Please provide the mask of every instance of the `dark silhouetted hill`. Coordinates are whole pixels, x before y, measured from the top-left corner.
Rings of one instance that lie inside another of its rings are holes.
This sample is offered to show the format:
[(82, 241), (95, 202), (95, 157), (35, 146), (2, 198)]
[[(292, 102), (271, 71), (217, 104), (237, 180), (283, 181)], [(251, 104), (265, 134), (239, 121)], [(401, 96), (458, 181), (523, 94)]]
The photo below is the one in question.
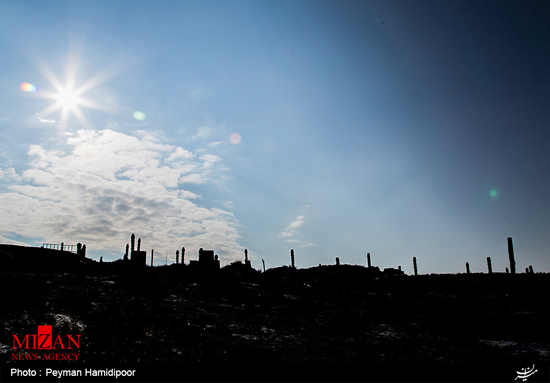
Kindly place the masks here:
[(43, 248), (29, 247), (5, 244), (0, 244), (0, 270), (5, 271), (75, 271), (84, 269), (98, 262), (91, 259), (80, 257), (75, 254), (70, 252)]
[(344, 264), (297, 269), (286, 266), (268, 269), (263, 274), (238, 261), (210, 273), (199, 275), (186, 265), (159, 266), (153, 268), (122, 261), (100, 263), (77, 258), (75, 254), (16, 246), (2, 245), (0, 249), (0, 291), (9, 293), (0, 294), (0, 361), (4, 367), (11, 356), (10, 334), (35, 334), (39, 325), (53, 325), (55, 333), (82, 333), (83, 338), (78, 365), (105, 368), (116, 364), (138, 369), (138, 381), (513, 381), (520, 368), (535, 366), (539, 372), (528, 381), (549, 380), (550, 334), (547, 329), (550, 318), (550, 275), (541, 273), (511, 275), (502, 273), (410, 276), (383, 274), (379, 269)]

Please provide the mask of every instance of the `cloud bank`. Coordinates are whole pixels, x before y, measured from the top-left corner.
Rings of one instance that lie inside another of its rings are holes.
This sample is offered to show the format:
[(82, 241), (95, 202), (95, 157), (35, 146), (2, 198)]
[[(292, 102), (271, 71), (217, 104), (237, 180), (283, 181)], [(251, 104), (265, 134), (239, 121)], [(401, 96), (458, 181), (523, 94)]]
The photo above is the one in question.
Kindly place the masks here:
[(136, 137), (107, 129), (102, 131), (80, 130), (76, 135), (67, 137), (67, 143), (71, 149), (69, 153), (45, 149), (38, 145), (31, 145), (28, 152), (31, 159), (30, 167), (19, 175), (10, 169), (0, 171), (1, 179), (9, 183), (5, 192), (0, 195), (3, 202), (0, 207), (0, 238), (8, 239), (16, 235), (32, 239), (38, 242), (76, 244), (77, 242), (86, 243), (89, 250), (101, 250), (115, 258), (122, 255), (132, 232), (142, 239), (143, 248), (150, 252), (151, 247), (163, 257), (167, 250), (171, 260), (175, 251), (185, 245), (187, 259), (194, 259), (199, 247), (214, 249), (223, 261), (230, 261), (243, 249), (239, 244), (238, 222), (233, 213), (219, 208), (201, 206), (202, 196), (185, 189), (186, 185), (220, 182), (220, 176), (228, 171), (221, 157), (205, 153), (199, 157), (183, 148), (161, 143), (152, 135), (146, 134)]

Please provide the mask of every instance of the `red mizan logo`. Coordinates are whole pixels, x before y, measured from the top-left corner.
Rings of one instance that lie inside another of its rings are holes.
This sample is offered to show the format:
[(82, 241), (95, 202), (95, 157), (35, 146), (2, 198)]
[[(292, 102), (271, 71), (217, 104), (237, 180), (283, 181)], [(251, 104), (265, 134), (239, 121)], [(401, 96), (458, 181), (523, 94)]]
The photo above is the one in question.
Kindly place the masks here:
[[(39, 325), (37, 334), (26, 334), (22, 340), (16, 335), (12, 333), (13, 343), (12, 350), (19, 349), (26, 352), (12, 353), (12, 360), (78, 360), (80, 349), (81, 338), (82, 334), (59, 336), (53, 337), (51, 325)], [(56, 352), (46, 353), (28, 352), (31, 350), (47, 351), (51, 350)]]

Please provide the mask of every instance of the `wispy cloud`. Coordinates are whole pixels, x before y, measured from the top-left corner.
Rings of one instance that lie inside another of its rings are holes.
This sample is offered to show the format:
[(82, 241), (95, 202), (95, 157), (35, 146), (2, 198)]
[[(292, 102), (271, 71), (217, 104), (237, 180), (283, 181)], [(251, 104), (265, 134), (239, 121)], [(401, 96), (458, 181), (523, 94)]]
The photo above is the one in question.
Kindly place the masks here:
[(285, 242), (290, 243), (296, 243), (301, 247), (314, 246), (314, 244), (303, 240), (292, 238), (293, 237), (301, 235), (299, 228), (304, 224), (305, 216), (299, 214), (296, 219), (288, 225), (284, 231), (278, 237), (285, 239)]
[(296, 219), (287, 226), (285, 230), (281, 233), (279, 237), (290, 237), (296, 234), (298, 234), (298, 228), (302, 226), (304, 222), (305, 216), (301, 215), (298, 215)]
[(216, 142), (211, 142), (208, 144), (206, 145), (209, 147), (214, 148), (222, 144), (224, 142), (220, 141), (214, 141)]
[(300, 227), (302, 226), (304, 222), (305, 216), (299, 215), (296, 219), (296, 220), (291, 223), (287, 228), (286, 231), (295, 231)]
[[(213, 248), (223, 260), (231, 261), (242, 248), (239, 244), (238, 222), (232, 212), (212, 207), (204, 207), (208, 204), (196, 193), (182, 188), (184, 184), (220, 182), (220, 175), (225, 172), (221, 157), (205, 154), (199, 158), (183, 148), (164, 144), (144, 136), (140, 138), (106, 129), (102, 131), (78, 131), (76, 135), (67, 137), (67, 143), (73, 147), (69, 153), (46, 150), (42, 146), (32, 145), (27, 153), (32, 160), (28, 169), (23, 171), (20, 178), (12, 168), (1, 171), (0, 177), (11, 181), (7, 192), (0, 194), (3, 202), (1, 207), (0, 239), (12, 237), (16, 233), (23, 237), (45, 242), (86, 243), (89, 249), (122, 253), (131, 233), (141, 237), (145, 248), (170, 251), (186, 246), (191, 256), (197, 248)], [(195, 200), (202, 200), (202, 206), (196, 205)]]
[(189, 97), (193, 100), (197, 100), (207, 96), (207, 92), (208, 93), (203, 86), (198, 86), (198, 87), (194, 89), (189, 93)]
[(57, 121), (53, 119), (43, 118), (45, 117), (41, 116), (37, 113), (35, 116), (38, 120), (40, 122), (43, 124), (52, 125), (56, 123)]

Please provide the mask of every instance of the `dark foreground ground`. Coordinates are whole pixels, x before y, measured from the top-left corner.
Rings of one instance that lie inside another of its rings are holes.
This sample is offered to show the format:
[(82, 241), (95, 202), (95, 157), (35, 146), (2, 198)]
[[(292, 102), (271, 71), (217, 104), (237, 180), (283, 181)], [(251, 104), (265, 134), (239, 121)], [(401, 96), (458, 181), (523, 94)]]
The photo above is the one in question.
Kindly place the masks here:
[[(344, 265), (295, 270), (286, 267), (259, 272), (247, 272), (238, 265), (225, 268), (213, 277), (193, 275), (183, 266), (131, 269), (120, 263), (89, 263), (64, 270), (0, 270), (0, 367), (1, 378), (5, 381), (25, 379), (9, 377), (8, 369), (29, 367), (35, 369), (136, 368), (136, 381), (514, 381), (522, 369), (535, 366), (536, 372), (527, 381), (549, 381), (550, 363), (550, 275), (462, 274), (458, 275), (374, 276), (365, 267)], [(53, 334), (82, 334), (78, 361), (13, 361), (13, 353), (41, 353), (35, 350), (13, 350), (13, 334), (37, 334), (37, 325), (53, 325)], [(104, 378), (97, 380), (120, 381), (125, 379)], [(27, 381), (48, 380), (44, 376)], [(52, 378), (56, 381), (79, 380)]]

